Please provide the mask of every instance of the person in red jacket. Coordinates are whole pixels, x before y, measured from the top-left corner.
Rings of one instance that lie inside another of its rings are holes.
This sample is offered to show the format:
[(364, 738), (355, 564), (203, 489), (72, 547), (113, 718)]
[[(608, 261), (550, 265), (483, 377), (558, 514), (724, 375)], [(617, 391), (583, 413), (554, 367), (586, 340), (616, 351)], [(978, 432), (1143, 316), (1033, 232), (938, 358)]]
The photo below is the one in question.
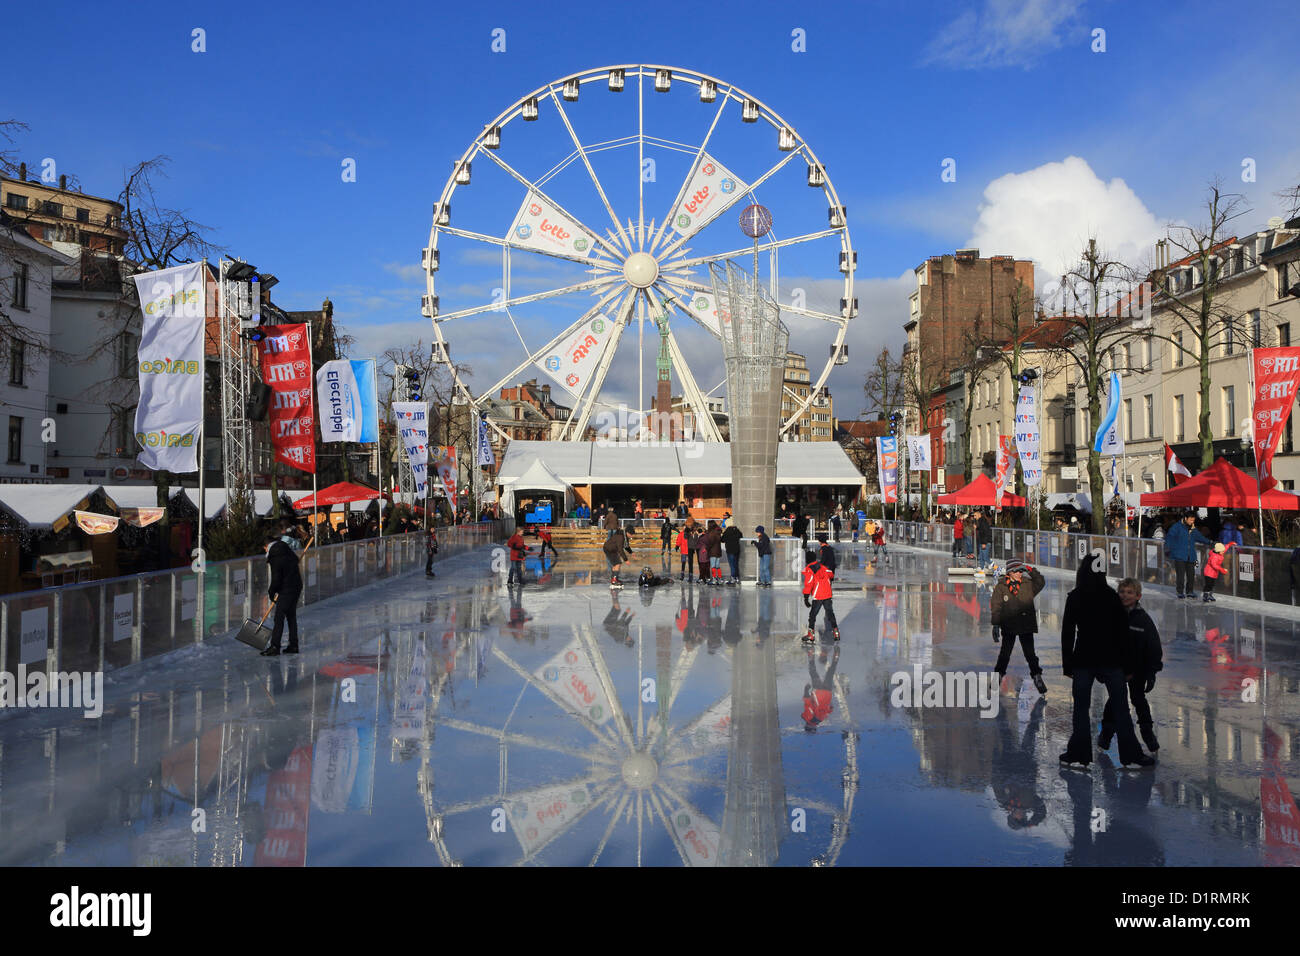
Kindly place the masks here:
[(694, 576), (694, 559), (695, 545), (693, 529), (685, 523), (679, 530), (674, 541), (674, 545), (680, 555), (680, 562), (679, 580), (686, 580), (688, 576)]
[(833, 608), (831, 583), (835, 574), (810, 553), (807, 558), (807, 563), (803, 571), (803, 598), (805, 606), (810, 608), (807, 633), (802, 640), (806, 644), (813, 644), (815, 640), (815, 619), (824, 606), (826, 613), (826, 620), (832, 629), (834, 640), (838, 642), (840, 638), (837, 620)]
[(1221, 543), (1216, 543), (1208, 554), (1203, 571), (1204, 583), (1202, 603), (1216, 602), (1212, 592), (1218, 577), (1225, 573), (1224, 563), (1227, 550), (1236, 546), (1234, 542), (1225, 545)]
[(520, 587), (523, 583), (523, 565), (524, 557), (530, 549), (525, 543), (521, 533), (517, 528), (507, 542), (510, 552), (510, 569), (507, 583), (509, 587), (517, 582)]
[(548, 547), (555, 557), (558, 558), (558, 553), (553, 545), (552, 536), (549, 526), (542, 525), (538, 527), (537, 534), (541, 542), (540, 558), (544, 559)]
[(952, 556), (959, 559), (964, 553), (964, 524), (961, 516), (957, 515), (954, 520), (953, 529), (953, 545)]
[(832, 659), (824, 677), (819, 677), (815, 660), (811, 647), (807, 652), (810, 680), (805, 686), (803, 694), (803, 710), (801, 716), (804, 722), (804, 730), (810, 733), (815, 732), (817, 726), (824, 722), (833, 710), (833, 680), (839, 656), (838, 644), (834, 650)]

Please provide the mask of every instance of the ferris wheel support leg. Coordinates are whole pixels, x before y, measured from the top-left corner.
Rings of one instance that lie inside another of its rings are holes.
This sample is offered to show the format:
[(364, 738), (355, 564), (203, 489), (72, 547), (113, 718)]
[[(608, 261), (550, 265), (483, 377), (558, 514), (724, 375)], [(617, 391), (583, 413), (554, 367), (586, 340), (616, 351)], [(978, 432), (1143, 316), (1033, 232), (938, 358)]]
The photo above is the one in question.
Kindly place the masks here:
[(721, 435), (698, 385), (670, 328), (667, 334), (667, 342), (674, 369), (682, 384), (684, 397), (693, 410), (696, 422), (696, 434), (707, 442), (721, 442)]

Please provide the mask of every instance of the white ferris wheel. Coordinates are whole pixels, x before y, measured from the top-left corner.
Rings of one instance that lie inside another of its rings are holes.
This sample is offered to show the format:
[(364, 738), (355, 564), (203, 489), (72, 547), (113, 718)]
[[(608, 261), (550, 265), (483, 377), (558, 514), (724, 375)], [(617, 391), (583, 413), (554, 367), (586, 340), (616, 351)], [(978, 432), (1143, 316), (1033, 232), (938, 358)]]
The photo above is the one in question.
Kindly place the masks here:
[[(504, 388), (529, 375), (550, 382), (563, 409), (558, 439), (583, 441), (594, 411), (623, 404), (640, 414), (649, 404), (645, 385), (666, 377), (682, 408), (692, 411), (696, 440), (721, 441), (709, 401), (725, 393), (720, 338), (730, 314), (710, 283), (710, 264), (765, 255), (765, 283), (792, 332), (790, 348), (808, 356), (807, 387), (785, 390), (781, 431), (785, 433), (823, 396), (833, 366), (847, 363), (846, 331), (858, 308), (853, 292), (856, 264), (844, 208), (823, 165), (793, 126), (755, 97), (723, 80), (680, 68), (641, 64), (598, 68), (554, 80), (517, 100), (485, 126), (455, 163), (436, 204), (422, 264), (427, 288), (421, 312), (433, 322), (433, 359), (450, 369), (456, 396), (482, 410)], [(737, 227), (741, 209), (761, 201), (771, 212), (774, 228), (751, 245)], [(489, 388), (474, 389), (451, 359), (452, 340), (460, 362), (493, 369)]]

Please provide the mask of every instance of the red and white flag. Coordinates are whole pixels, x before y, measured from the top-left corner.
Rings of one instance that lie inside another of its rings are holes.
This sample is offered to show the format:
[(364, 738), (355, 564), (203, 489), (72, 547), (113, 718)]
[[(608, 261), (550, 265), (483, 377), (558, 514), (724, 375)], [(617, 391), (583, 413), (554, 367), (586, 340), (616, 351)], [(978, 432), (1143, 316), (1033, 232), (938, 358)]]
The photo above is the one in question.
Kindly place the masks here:
[(1269, 489), (1276, 484), (1270, 466), (1300, 384), (1300, 347), (1252, 349), (1252, 358), (1255, 392), (1252, 411), (1253, 432), (1258, 479), (1262, 489)]
[(1165, 457), (1167, 470), (1173, 474), (1173, 480), (1176, 486), (1191, 477), (1191, 474), (1175, 454), (1170, 446), (1166, 442), (1165, 447)]
[(1011, 463), (1010, 436), (1000, 435), (996, 461), (995, 484), (996, 493), (995, 502), (996, 509), (1000, 510), (1001, 503), (1008, 480)]

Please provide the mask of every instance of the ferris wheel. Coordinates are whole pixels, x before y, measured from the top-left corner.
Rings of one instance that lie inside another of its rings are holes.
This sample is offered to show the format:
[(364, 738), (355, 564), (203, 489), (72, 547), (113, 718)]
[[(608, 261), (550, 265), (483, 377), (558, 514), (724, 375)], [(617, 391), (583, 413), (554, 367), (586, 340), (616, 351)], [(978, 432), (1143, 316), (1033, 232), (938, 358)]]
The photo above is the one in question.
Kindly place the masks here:
[[(421, 312), (433, 322), (433, 360), (449, 369), (458, 399), (484, 410), (503, 388), (529, 376), (553, 384), (558, 407), (553, 438), (584, 441), (594, 412), (623, 404), (641, 414), (650, 403), (646, 386), (668, 381), (675, 408), (691, 411), (697, 440), (721, 441), (713, 416), (725, 388), (720, 341), (730, 313), (710, 282), (710, 265), (741, 258), (766, 261), (765, 283), (791, 331), (791, 348), (808, 356), (807, 383), (784, 394), (782, 432), (788, 431), (811, 406), (825, 403), (825, 383), (836, 364), (847, 364), (846, 331), (858, 308), (853, 292), (856, 263), (844, 209), (823, 165), (792, 125), (755, 97), (728, 82), (693, 71), (645, 64), (598, 68), (556, 79), (517, 100), (487, 124), (457, 160), (433, 210), (429, 244), (421, 257), (427, 285)], [(760, 201), (771, 214), (772, 226), (751, 243), (738, 227), (741, 210)], [(488, 373), (489, 388), (474, 388), (451, 358), (454, 339), (458, 360)]]

